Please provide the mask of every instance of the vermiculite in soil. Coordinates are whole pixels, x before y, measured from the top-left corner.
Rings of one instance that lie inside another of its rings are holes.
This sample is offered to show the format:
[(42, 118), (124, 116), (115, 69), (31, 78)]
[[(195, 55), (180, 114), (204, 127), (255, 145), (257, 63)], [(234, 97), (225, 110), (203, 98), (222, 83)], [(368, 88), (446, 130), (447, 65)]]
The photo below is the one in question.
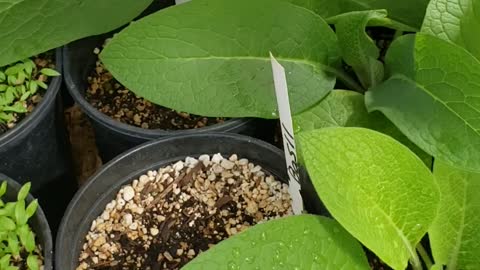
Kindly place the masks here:
[(251, 163), (246, 159), (238, 159), (237, 155), (233, 155), (227, 160), (219, 154), (211, 156), (203, 155), (196, 159), (187, 157), (185, 162), (181, 161), (155, 171), (151, 171), (135, 180), (129, 185), (123, 187), (98, 218), (92, 222), (80, 255), (78, 270), (95, 269), (131, 270), (138, 269), (146, 270), (179, 269), (199, 254), (215, 244), (260, 222), (285, 216), (292, 214), (291, 201), (287, 185), (280, 182), (262, 168)]

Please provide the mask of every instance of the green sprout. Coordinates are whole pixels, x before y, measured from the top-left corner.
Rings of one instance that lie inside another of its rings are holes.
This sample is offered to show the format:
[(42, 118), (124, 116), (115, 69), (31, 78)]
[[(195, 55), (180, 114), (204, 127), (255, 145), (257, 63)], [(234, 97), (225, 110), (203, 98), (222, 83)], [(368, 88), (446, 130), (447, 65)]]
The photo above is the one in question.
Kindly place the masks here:
[(27, 100), (31, 97), (36, 94), (39, 88), (47, 89), (48, 87), (46, 83), (48, 77), (52, 77), (61, 75), (57, 71), (47, 68), (38, 69), (34, 61), (30, 59), (26, 59), (17, 63), (9, 65), (0, 69), (0, 124), (5, 124), (12, 128), (17, 119), (15, 114), (24, 114), (28, 112), (27, 106), (28, 108)]
[(29, 193), (31, 184), (27, 183), (21, 188), (17, 195), (17, 201), (4, 203), (1, 197), (6, 193), (7, 185), (5, 181), (0, 185), (0, 270), (16, 270), (21, 269), (17, 265), (26, 258), (27, 269), (32, 270), (40, 270), (40, 265), (35, 240), (35, 235), (28, 224), (28, 220), (34, 215), (38, 207), (38, 201), (34, 200), (27, 207), (25, 200)]

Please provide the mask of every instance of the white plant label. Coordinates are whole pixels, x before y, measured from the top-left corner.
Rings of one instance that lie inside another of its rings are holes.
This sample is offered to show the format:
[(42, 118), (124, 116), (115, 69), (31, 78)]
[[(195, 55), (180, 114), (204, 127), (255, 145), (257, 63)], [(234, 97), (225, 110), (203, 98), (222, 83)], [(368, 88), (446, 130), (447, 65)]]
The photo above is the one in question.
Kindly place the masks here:
[(303, 203), (300, 191), (301, 188), (300, 183), (300, 176), (295, 143), (292, 120), (289, 100), (287, 82), (284, 68), (270, 53), (274, 82), (279, 114), (282, 131), (284, 148), (286, 160), (287, 170), (289, 177), (289, 192), (292, 198), (292, 207), (294, 214), (301, 214), (303, 211)]

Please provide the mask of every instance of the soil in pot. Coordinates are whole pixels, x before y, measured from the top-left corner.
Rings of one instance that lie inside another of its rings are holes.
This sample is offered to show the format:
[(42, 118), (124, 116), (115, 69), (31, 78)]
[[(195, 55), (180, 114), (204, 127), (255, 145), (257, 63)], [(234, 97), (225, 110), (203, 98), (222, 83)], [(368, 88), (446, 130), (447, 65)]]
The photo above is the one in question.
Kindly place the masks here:
[(270, 174), (246, 159), (239, 159), (235, 154), (225, 160), (219, 153), (213, 156), (203, 155), (197, 159), (190, 158), (141, 176), (120, 190), (115, 199), (108, 203), (102, 214), (92, 222), (90, 230), (87, 234), (79, 260), (77, 270), (96, 269), (141, 269), (146, 270), (179, 269), (201, 252), (206, 250), (213, 245), (260, 222), (292, 214), (291, 201), (287, 185), (278, 181)]
[[(32, 70), (30, 81), (20, 76), (16, 77), (15, 87), (20, 86), (30, 87), (29, 82), (35, 81), (37, 85), (36, 92), (28, 97), (25, 101), (24, 108), (25, 106), (27, 112), (23, 113), (14, 112), (10, 115), (14, 117), (6, 123), (0, 122), (0, 135), (13, 128), (22, 120), (31, 113), (42, 99), (46, 91), (47, 90), (38, 84), (42, 84), (48, 85), (51, 79), (52, 78), (40, 72), (43, 68), (55, 69), (55, 55), (53, 50), (34, 57), (31, 60), (35, 66)], [(0, 88), (3, 84), (5, 87), (10, 86), (7, 76), (4, 80), (0, 80)], [(1, 68), (0, 71), (5, 72), (9, 68), (19, 63), (14, 63), (14, 64)], [(2, 91), (0, 91), (0, 95), (7, 95), (6, 88)], [(15, 100), (19, 100), (22, 97), (18, 96)], [(17, 91), (14, 95), (18, 95)]]
[[(123, 123), (147, 129), (178, 130), (200, 128), (214, 124), (223, 123), (226, 119), (221, 117), (215, 118), (204, 117), (182, 112), (178, 112), (168, 108), (154, 104), (136, 95), (116, 80), (110, 72), (106, 69), (101, 61), (97, 58), (95, 67), (88, 79), (88, 88), (85, 95), (86, 100), (101, 112), (114, 119)], [(97, 56), (101, 51), (97, 47), (94, 52)]]

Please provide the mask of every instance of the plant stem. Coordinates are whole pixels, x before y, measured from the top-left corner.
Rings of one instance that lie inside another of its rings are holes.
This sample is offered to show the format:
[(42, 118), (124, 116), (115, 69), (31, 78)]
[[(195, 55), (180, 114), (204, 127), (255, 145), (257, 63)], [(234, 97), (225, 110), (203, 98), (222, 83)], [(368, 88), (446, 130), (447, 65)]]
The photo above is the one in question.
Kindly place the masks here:
[(423, 270), (423, 266), (416, 252), (414, 250), (414, 254), (410, 260), (410, 264), (411, 264), (413, 270)]
[(433, 263), (430, 257), (425, 249), (422, 245), (423, 244), (419, 243), (416, 248), (422, 259), (428, 270), (429, 269), (433, 266)]
[(352, 90), (354, 90), (358, 92), (363, 93), (365, 92), (365, 90), (361, 85), (357, 83), (355, 79), (350, 76), (345, 72), (342, 70), (337, 70), (336, 73), (338, 79), (340, 80), (348, 87)]
[(396, 30), (394, 34), (393, 40), (395, 40), (401, 36), (402, 36), (404, 32), (400, 30)]

